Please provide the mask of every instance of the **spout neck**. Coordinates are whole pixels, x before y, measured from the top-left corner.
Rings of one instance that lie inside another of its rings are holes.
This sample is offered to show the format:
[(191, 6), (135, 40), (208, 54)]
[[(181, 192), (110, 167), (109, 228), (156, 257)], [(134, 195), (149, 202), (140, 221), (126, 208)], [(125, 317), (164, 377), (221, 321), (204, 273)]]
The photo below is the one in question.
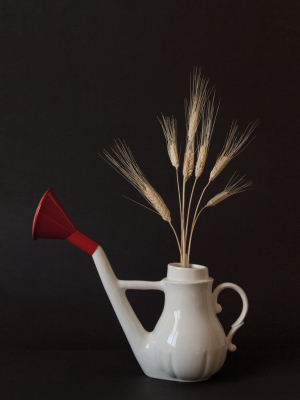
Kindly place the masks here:
[(188, 268), (180, 267), (180, 263), (172, 263), (168, 265), (167, 279), (170, 281), (179, 282), (187, 282), (206, 281), (211, 279), (209, 276), (208, 269), (207, 267), (195, 264), (190, 264)]

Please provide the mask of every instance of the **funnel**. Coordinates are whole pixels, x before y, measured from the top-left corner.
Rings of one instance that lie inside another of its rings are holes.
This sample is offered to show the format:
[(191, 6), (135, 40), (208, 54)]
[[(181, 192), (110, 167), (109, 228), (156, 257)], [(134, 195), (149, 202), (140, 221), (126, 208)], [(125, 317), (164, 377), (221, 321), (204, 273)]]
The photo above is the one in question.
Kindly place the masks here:
[(49, 188), (43, 196), (37, 208), (34, 218), (32, 230), (32, 235), (34, 240), (39, 238), (48, 239), (62, 239), (68, 241), (82, 250), (91, 255), (93, 254), (98, 246), (98, 244), (86, 236), (79, 232), (71, 221), (66, 212), (55, 195), (53, 189), (54, 188)]

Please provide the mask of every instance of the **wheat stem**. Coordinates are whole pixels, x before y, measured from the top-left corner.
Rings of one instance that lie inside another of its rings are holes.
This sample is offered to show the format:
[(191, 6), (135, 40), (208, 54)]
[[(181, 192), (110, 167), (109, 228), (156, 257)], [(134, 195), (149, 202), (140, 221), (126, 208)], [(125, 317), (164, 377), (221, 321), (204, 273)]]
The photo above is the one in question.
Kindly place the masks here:
[(181, 250), (179, 241), (178, 236), (171, 222), (169, 222), (170, 225), (175, 235), (179, 250), (179, 251), (181, 255)]
[(198, 210), (203, 196), (205, 192), (211, 181), (209, 180), (207, 184), (204, 188), (199, 199), (194, 215), (193, 222), (194, 223), (195, 218), (196, 220), (197, 212)]
[(184, 214), (185, 208), (185, 192), (186, 182), (185, 178), (183, 178), (182, 195), (182, 203), (181, 222), (181, 261), (182, 267), (185, 267), (185, 254), (186, 256), (185, 249), (186, 248), (185, 241), (185, 218)]
[(193, 196), (195, 188), (198, 178), (195, 177), (194, 183), (192, 189), (190, 197), (188, 209), (186, 222), (185, 235), (185, 242), (187, 239), (188, 230), (189, 220), (190, 210)]
[(180, 216), (181, 214), (181, 207), (182, 209), (181, 200), (180, 190), (179, 179), (178, 172), (178, 168), (176, 168), (176, 178), (177, 182), (178, 196), (179, 200)]
[(206, 204), (199, 212), (197, 216), (196, 217), (195, 222), (194, 220), (191, 228), (191, 229), (189, 241), (188, 251), (187, 255), (188, 253), (188, 260), (190, 257), (191, 245), (192, 237), (196, 223), (199, 217), (202, 212), (207, 206)]
[[(192, 226), (190, 234), (189, 243), (189, 249), (190, 249), (192, 237), (193, 229), (194, 231), (194, 226), (198, 218), (197, 213), (203, 196), (205, 192), (211, 181), (209, 180), (207, 184), (204, 188), (202, 192), (198, 202), (197, 205), (194, 215), (193, 219)], [(199, 211), (202, 212), (202, 210)]]

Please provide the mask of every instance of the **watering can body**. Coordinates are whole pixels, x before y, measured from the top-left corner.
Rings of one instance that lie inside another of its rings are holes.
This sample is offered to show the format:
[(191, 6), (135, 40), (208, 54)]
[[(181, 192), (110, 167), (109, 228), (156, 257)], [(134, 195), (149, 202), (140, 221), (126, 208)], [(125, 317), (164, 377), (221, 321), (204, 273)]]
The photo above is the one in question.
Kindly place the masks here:
[[(242, 325), (248, 309), (248, 302), (244, 291), (237, 285), (230, 283), (221, 284), (212, 292), (213, 279), (209, 277), (208, 271), (206, 267), (191, 264), (189, 268), (182, 268), (176, 263), (168, 265), (167, 277), (160, 281), (155, 282), (118, 280), (115, 275), (103, 250), (98, 244), (76, 230), (75, 226), (68, 224), (70, 220), (50, 188), (43, 197), (36, 212), (33, 227), (33, 238), (51, 238), (66, 239), (92, 256), (104, 287), (137, 360), (146, 375), (153, 378), (176, 381), (193, 382), (205, 380), (218, 371), (222, 366), (225, 360), (227, 351), (235, 351), (236, 347), (231, 342), (233, 335)], [(143, 328), (126, 297), (127, 289), (150, 290), (162, 290), (165, 294), (165, 302), (163, 311), (153, 331), (149, 332)], [(218, 294), (225, 288), (235, 289), (241, 296), (243, 303), (242, 313), (226, 337), (225, 333), (216, 315), (222, 308), (217, 302)], [(56, 211), (60, 217), (55, 219)], [(48, 235), (46, 226), (50, 227)]]

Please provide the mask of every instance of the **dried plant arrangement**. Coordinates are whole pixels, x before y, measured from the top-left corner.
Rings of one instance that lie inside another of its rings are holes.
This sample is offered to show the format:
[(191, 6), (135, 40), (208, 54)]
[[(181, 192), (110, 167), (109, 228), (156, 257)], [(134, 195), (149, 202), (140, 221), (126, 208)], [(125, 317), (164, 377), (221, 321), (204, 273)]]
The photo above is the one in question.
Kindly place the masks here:
[[(237, 121), (232, 122), (223, 147), (217, 158), (214, 166), (210, 173), (209, 178), (198, 199), (194, 212), (192, 212), (192, 203), (196, 185), (204, 170), (208, 154), (213, 131), (219, 107), (215, 105), (215, 90), (209, 87), (209, 79), (204, 77), (200, 68), (194, 68), (191, 76), (190, 89), (190, 98), (185, 100), (186, 130), (186, 137), (185, 150), (182, 157), (182, 180), (180, 176), (179, 171), (181, 165), (177, 133), (177, 123), (175, 118), (162, 116), (159, 120), (166, 140), (167, 150), (171, 164), (175, 168), (180, 217), (180, 234), (179, 237), (172, 223), (170, 211), (162, 198), (149, 182), (138, 165), (126, 143), (120, 140), (114, 142), (110, 153), (104, 149), (104, 159), (132, 185), (136, 188), (149, 204), (151, 208), (144, 206), (162, 217), (170, 226), (174, 233), (177, 242), (180, 255), (180, 266), (187, 269), (190, 265), (191, 244), (195, 227), (201, 213), (207, 208), (216, 205), (231, 196), (250, 189), (254, 182), (245, 180), (243, 175), (240, 179), (235, 173), (222, 192), (210, 199), (205, 205), (201, 205), (203, 196), (206, 190), (233, 158), (240, 154), (251, 141), (252, 133), (259, 122), (250, 123), (243, 132), (239, 134)], [(195, 174), (188, 200), (187, 195), (187, 182)]]

